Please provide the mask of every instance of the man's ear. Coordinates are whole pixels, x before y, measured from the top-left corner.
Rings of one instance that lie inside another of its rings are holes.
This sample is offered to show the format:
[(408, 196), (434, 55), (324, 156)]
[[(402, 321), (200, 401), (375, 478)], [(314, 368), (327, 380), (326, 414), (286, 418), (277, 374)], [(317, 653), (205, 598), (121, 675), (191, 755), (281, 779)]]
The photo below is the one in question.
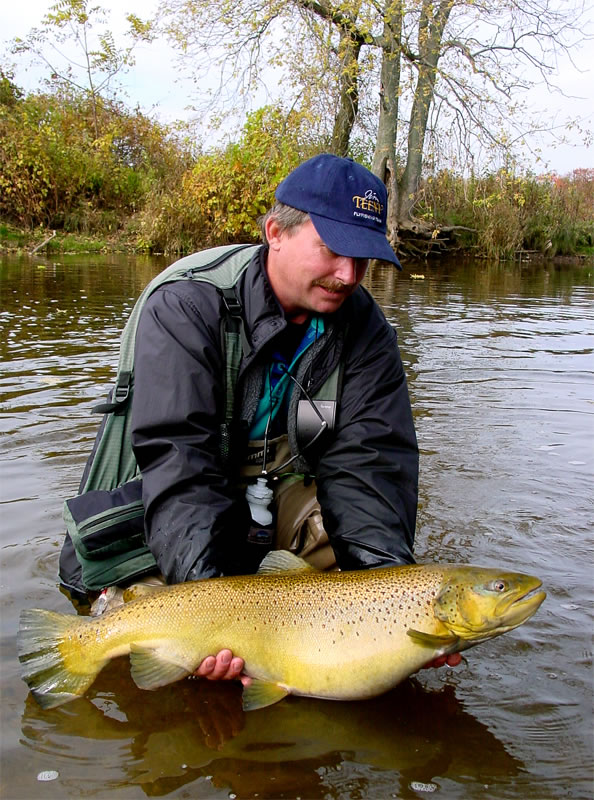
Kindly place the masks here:
[(282, 233), (279, 225), (275, 217), (271, 216), (266, 220), (265, 227), (266, 238), (269, 246), (272, 250), (277, 250), (279, 246)]

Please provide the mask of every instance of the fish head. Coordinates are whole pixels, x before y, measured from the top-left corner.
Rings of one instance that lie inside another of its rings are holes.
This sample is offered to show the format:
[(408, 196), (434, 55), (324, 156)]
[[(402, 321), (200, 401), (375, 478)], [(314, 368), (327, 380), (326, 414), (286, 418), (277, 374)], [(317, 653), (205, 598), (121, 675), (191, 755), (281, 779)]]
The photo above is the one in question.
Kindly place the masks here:
[(465, 566), (455, 568), (446, 579), (434, 602), (434, 614), (453, 634), (472, 645), (499, 635), (519, 626), (533, 615), (546, 597), (546, 592), (538, 590), (543, 583), (537, 578), (526, 574)]

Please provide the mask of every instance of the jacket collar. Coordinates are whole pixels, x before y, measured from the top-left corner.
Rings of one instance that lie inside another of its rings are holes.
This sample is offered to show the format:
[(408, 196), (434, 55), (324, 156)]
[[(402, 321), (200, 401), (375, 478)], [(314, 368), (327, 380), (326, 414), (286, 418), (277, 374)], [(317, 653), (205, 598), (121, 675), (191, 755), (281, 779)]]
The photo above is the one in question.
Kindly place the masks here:
[(268, 249), (264, 244), (253, 256), (250, 263), (238, 282), (236, 290), (243, 308), (244, 321), (251, 346), (251, 352), (245, 357), (246, 365), (260, 352), (267, 342), (283, 330), (287, 324), (282, 307), (278, 302), (266, 275), (266, 260)]

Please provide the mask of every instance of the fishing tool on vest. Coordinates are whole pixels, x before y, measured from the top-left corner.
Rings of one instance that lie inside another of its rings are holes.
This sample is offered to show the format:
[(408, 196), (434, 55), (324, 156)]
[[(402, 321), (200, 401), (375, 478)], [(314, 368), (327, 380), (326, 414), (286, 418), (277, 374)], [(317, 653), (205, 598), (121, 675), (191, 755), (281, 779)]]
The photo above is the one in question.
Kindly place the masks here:
[[(295, 454), (273, 469), (267, 470), (268, 449), (270, 429), (275, 407), (281, 402), (279, 397), (271, 398), (270, 409), (264, 433), (261, 476), (256, 479), (256, 483), (248, 484), (245, 495), (249, 505), (252, 519), (252, 523), (247, 536), (248, 542), (270, 550), (273, 545), (275, 530), (274, 512), (270, 509), (274, 498), (274, 492), (269, 483), (270, 480), (277, 480), (280, 473), (288, 467), (310, 446), (314, 444), (328, 427), (329, 423), (324, 417), (322, 413), (301, 382), (291, 374), (290, 368), (282, 364), (278, 366), (283, 375), (292, 380), (306, 399), (298, 401), (300, 406), (303, 402), (309, 410), (308, 419), (316, 421), (315, 427), (310, 421), (311, 435), (302, 448)], [(325, 401), (332, 407), (334, 416), (335, 401)], [(302, 433), (300, 440), (305, 439)]]
[(273, 500), (273, 491), (268, 485), (265, 477), (259, 477), (255, 484), (248, 484), (246, 491), (246, 496), (250, 509), (252, 521), (247, 538), (249, 542), (270, 549), (272, 546), (275, 528), (274, 521), (274, 516), (270, 506)]

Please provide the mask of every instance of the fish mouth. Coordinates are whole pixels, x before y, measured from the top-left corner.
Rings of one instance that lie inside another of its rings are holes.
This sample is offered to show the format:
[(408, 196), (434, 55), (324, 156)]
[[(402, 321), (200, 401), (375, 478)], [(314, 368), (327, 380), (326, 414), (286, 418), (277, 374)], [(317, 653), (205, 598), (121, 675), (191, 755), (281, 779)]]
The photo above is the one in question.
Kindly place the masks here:
[(538, 609), (546, 597), (546, 591), (538, 591), (542, 585), (542, 581), (536, 578), (534, 578), (530, 585), (518, 589), (511, 597), (506, 599), (496, 610), (496, 614), (500, 621), (499, 628), (509, 630), (520, 625), (532, 616)]

